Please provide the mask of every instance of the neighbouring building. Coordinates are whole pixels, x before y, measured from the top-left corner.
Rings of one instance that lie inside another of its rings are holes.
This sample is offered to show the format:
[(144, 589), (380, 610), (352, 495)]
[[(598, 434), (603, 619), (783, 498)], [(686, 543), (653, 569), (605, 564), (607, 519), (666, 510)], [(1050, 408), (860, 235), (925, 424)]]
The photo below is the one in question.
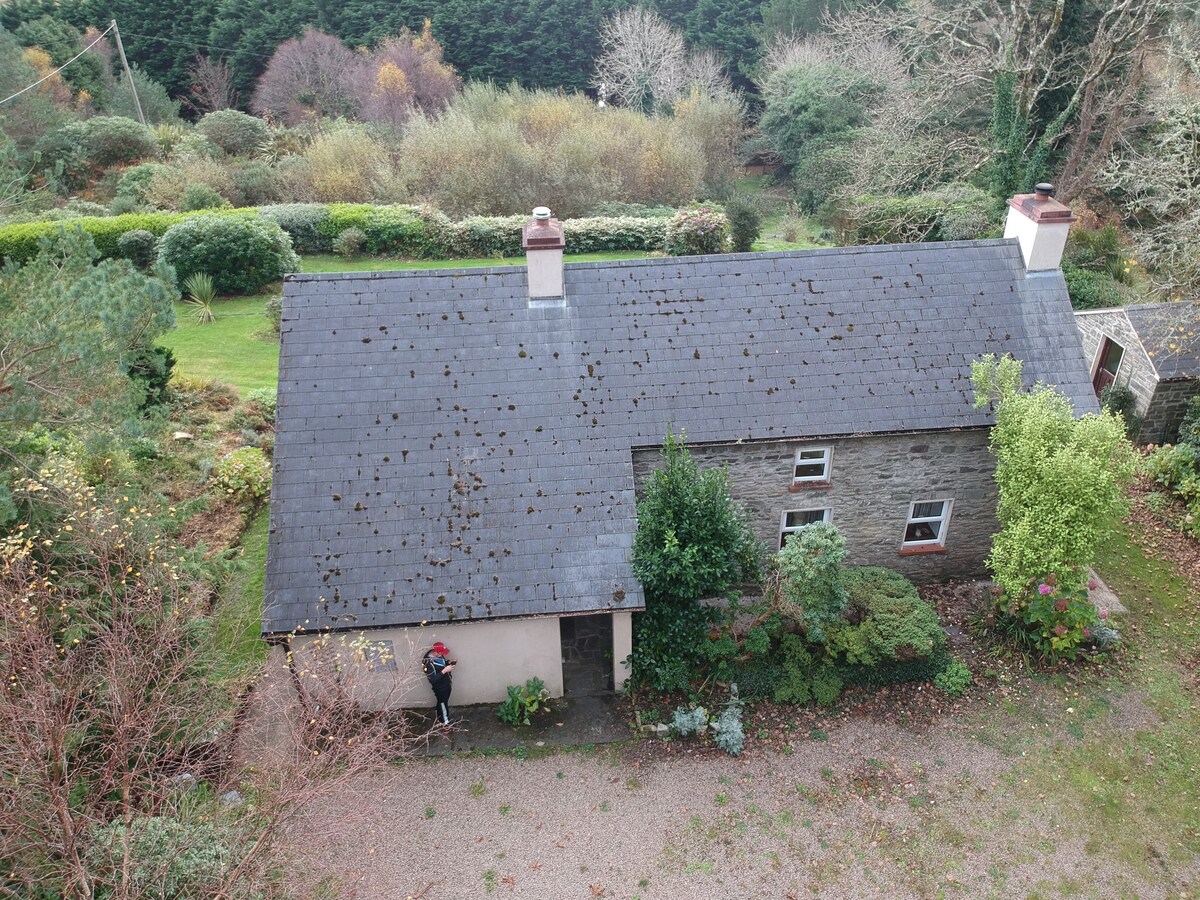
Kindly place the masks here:
[(1097, 396), (1110, 385), (1127, 386), (1134, 394), (1136, 415), (1142, 419), (1139, 440), (1149, 443), (1175, 442), (1190, 400), (1200, 392), (1200, 341), (1197, 337), (1200, 302), (1182, 302), (1138, 305), (1076, 312), (1075, 317), (1085, 356), (1089, 360), (1092, 383)]
[[(996, 524), (992, 461), (986, 449), (992, 413), (972, 407), (971, 361), (988, 352), (1022, 358), (1027, 378), (1057, 385), (1083, 413), (1097, 408), (1059, 266), (1071, 214), (1045, 192), (1012, 199), (1006, 239), (562, 265), (562, 227), (541, 209), (524, 229), (528, 266), (290, 277), (285, 284), (279, 397), (264, 633), (273, 637), (304, 630), (291, 644), (300, 649), (314, 632), (343, 631), (394, 655), (401, 670), (435, 640), (447, 642), (461, 662), (454, 685), (456, 702), (498, 701), (508, 686), (538, 675), (557, 696), (573, 663), (598, 654), (606, 658), (615, 688), (623, 683), (633, 615), (645, 602), (629, 563), (636, 521), (636, 485), (652, 468), (667, 428), (683, 429), (700, 465), (729, 465), (732, 492), (749, 505), (761, 538), (777, 547), (794, 531), (820, 519), (836, 523), (847, 539), (851, 563), (888, 565), (919, 581), (979, 575)], [(432, 702), (419, 685), (404, 702)]]

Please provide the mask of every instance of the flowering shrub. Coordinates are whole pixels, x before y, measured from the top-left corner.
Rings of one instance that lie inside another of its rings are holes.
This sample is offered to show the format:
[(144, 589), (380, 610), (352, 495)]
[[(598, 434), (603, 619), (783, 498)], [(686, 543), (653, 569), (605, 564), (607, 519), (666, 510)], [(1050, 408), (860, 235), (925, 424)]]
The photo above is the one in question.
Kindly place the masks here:
[(271, 468), (264, 451), (256, 447), (244, 447), (228, 454), (213, 467), (213, 478), (227, 495), (239, 502), (257, 503), (269, 497), (271, 483)]
[(665, 237), (665, 249), (671, 255), (678, 256), (720, 253), (729, 248), (729, 223), (724, 213), (710, 207), (699, 207), (680, 211), (667, 222)]
[[(1050, 574), (1043, 579), (1033, 579), (1022, 594), (1008, 603), (1004, 610), (1022, 629), (1026, 644), (1052, 662), (1075, 658), (1084, 644), (1102, 645), (1095, 632), (1108, 612), (1097, 610), (1088, 596), (1088, 586), (1079, 570), (1066, 570), (1062, 575)], [(1103, 646), (1113, 643), (1108, 640)]]

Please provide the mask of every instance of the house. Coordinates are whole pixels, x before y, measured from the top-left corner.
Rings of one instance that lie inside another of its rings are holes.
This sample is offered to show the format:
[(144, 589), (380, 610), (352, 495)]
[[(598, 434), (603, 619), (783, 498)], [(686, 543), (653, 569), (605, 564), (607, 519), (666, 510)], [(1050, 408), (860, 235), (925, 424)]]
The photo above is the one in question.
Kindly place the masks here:
[[(1071, 219), (1066, 208), (1042, 192), (1010, 200), (1008, 239), (562, 265), (563, 228), (541, 209), (524, 229), (528, 266), (289, 277), (284, 294), (274, 482), (263, 633), (271, 637), (296, 632), (294, 651), (321, 631), (355, 632), (406, 672), (422, 649), (442, 639), (461, 661), (454, 686), (457, 703), (502, 700), (506, 687), (538, 675), (556, 696), (564, 691), (564, 662), (602, 653), (619, 689), (631, 647), (632, 616), (645, 602), (630, 567), (638, 482), (652, 469), (667, 428), (683, 429), (700, 465), (728, 464), (734, 493), (749, 505), (760, 537), (776, 546), (811, 521), (832, 521), (846, 536), (851, 563), (887, 565), (919, 581), (979, 575), (996, 525), (993, 465), (987, 449), (991, 413), (972, 407), (971, 362), (984, 353), (1010, 353), (1024, 361), (1027, 378), (1057, 384), (1083, 413), (1097, 408), (1058, 264)], [(419, 684), (405, 702), (432, 703)]]
[(1175, 442), (1190, 399), (1200, 393), (1200, 345), (1196, 324), (1200, 315), (1200, 302), (1150, 304), (1075, 312), (1075, 316), (1086, 359), (1090, 362), (1093, 388), (1098, 395), (1111, 384), (1128, 387), (1135, 397), (1135, 412), (1142, 420), (1139, 439), (1149, 443)]

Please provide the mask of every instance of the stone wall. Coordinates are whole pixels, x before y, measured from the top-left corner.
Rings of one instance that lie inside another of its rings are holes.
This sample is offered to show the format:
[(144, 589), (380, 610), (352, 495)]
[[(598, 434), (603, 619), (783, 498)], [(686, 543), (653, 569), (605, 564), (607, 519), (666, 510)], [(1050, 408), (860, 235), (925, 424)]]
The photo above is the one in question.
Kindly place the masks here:
[(1158, 383), (1158, 376), (1123, 310), (1078, 311), (1074, 316), (1093, 377), (1098, 365), (1098, 354), (1104, 337), (1108, 337), (1125, 350), (1114, 383), (1130, 387), (1137, 399), (1136, 411), (1139, 416), (1146, 417)]
[(1172, 443), (1177, 440), (1179, 427), (1187, 411), (1189, 401), (1200, 392), (1200, 381), (1192, 379), (1159, 382), (1148, 411), (1144, 419), (1139, 440), (1146, 443)]
[[(847, 539), (849, 564), (887, 566), (919, 582), (982, 576), (992, 536), (997, 529), (994, 461), (987, 449), (988, 429), (971, 430), (690, 447), (693, 456), (701, 468), (728, 466), (731, 495), (748, 506), (756, 532), (773, 549), (778, 548), (782, 513), (791, 510), (830, 508), (830, 520)], [(944, 552), (902, 556), (901, 545), (911, 502), (953, 499)], [(791, 490), (795, 451), (803, 447), (832, 447), (829, 484)], [(657, 449), (634, 450), (634, 471), (638, 489), (660, 460)]]

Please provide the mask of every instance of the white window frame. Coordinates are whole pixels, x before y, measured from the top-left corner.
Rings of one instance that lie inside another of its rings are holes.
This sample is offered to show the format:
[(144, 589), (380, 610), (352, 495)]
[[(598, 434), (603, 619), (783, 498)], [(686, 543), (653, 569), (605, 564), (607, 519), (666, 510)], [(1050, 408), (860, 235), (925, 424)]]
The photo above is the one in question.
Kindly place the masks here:
[[(818, 447), (803, 447), (796, 450), (793, 463), (793, 484), (828, 482), (830, 478), (832, 455), (832, 446), (820, 446)], [(812, 466), (819, 462), (823, 464), (821, 473), (816, 475), (796, 475), (796, 470), (800, 465)], [(820, 457), (802, 460), (802, 454), (814, 454), (821, 453)]]
[[(904, 527), (902, 543), (902, 548), (945, 546), (947, 534), (950, 522), (953, 504), (953, 498), (935, 498), (915, 501), (911, 503)], [(935, 539), (907, 540), (909, 526), (914, 524), (929, 523), (940, 522), (942, 524)], [(939, 516), (914, 516), (918, 506), (936, 503), (942, 503), (942, 511)]]
[(790, 514), (819, 512), (824, 515), (819, 521), (828, 524), (831, 520), (831, 507), (815, 507), (807, 508), (786, 510), (781, 513), (779, 535), (779, 549), (782, 549), (787, 535), (797, 533), (817, 522), (809, 522), (802, 525), (788, 526), (787, 521)]

